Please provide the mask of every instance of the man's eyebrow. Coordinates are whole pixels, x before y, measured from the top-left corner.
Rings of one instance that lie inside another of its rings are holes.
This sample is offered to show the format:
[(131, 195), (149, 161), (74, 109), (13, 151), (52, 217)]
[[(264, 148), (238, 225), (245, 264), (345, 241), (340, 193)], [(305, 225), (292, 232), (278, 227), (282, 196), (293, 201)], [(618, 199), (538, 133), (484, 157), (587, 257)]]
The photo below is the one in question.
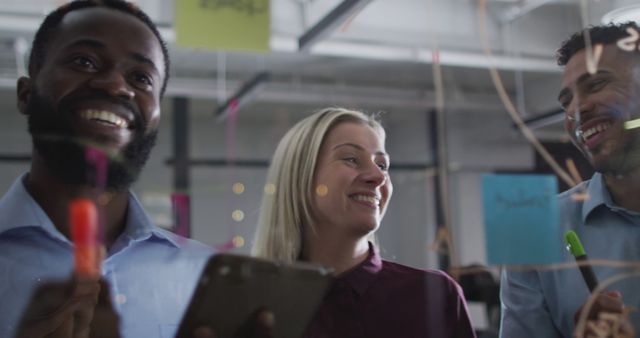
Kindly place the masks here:
[[(575, 82), (575, 86), (579, 86), (587, 80), (592, 77), (598, 75), (607, 74), (611, 74), (611, 72), (606, 70), (598, 70), (595, 74), (591, 74), (587, 72), (586, 72), (580, 76), (579, 76)], [(570, 94), (570, 90), (569, 87), (566, 87), (560, 90), (558, 97), (558, 101), (561, 101), (562, 97), (563, 97)]]
[(140, 53), (135, 53), (135, 52), (130, 54), (131, 58), (136, 60), (139, 62), (144, 63), (148, 65), (153, 68), (155, 72), (159, 74), (159, 72), (158, 68), (154, 62), (148, 57)]
[[(96, 39), (85, 38), (76, 40), (64, 47), (66, 48), (85, 47), (96, 49), (107, 49), (106, 44)], [(158, 67), (156, 65), (150, 58), (140, 53), (134, 52), (129, 54), (130, 58), (135, 60), (138, 62), (146, 64), (150, 66), (158, 73), (159, 73)]]
[(81, 39), (75, 40), (67, 45), (68, 46), (65, 46), (66, 49), (70, 48), (79, 47), (85, 47), (101, 49), (105, 49), (106, 45), (98, 40), (85, 38), (86, 39)]
[[(339, 144), (333, 147), (333, 150), (335, 150), (342, 147), (352, 147), (362, 151), (363, 151), (367, 150), (365, 149), (361, 146), (357, 144), (346, 142), (348, 143), (345, 143)], [(380, 151), (378, 151), (374, 154), (378, 156), (383, 156), (388, 158), (389, 156), (386, 152)]]

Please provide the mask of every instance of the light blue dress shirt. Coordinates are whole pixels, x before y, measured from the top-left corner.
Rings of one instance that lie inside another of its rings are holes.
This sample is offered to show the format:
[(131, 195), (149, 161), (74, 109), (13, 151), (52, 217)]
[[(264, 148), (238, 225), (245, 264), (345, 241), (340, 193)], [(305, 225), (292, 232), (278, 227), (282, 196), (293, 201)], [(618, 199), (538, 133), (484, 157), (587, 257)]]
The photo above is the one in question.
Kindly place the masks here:
[[(130, 192), (126, 228), (107, 254), (102, 266), (102, 274), (109, 283), (114, 304), (121, 317), (122, 338), (172, 338), (187, 306), (200, 274), (213, 249), (198, 242), (178, 236), (153, 225), (145, 213), (136, 197)], [(73, 266), (72, 243), (58, 231), (42, 209), (26, 190), (23, 183), (24, 174), (13, 185), (0, 202), (0, 337), (10, 337), (14, 335), (17, 323), (35, 288), (46, 281), (66, 279), (71, 277)]]
[[(563, 269), (515, 270), (503, 270), (501, 289), (502, 313), (501, 338), (519, 338), (534, 337), (538, 338), (571, 337), (574, 329), (574, 313), (588, 300), (589, 292), (577, 266)], [(640, 263), (640, 214), (617, 206), (613, 202), (606, 188), (601, 174), (596, 173), (591, 179), (559, 195), (560, 224), (563, 235), (567, 230), (575, 230), (581, 240), (589, 259), (599, 259), (630, 263)], [(608, 289), (621, 291), (625, 305), (640, 308), (640, 276), (636, 275), (612, 284)], [(606, 266), (599, 265), (593, 268), (596, 276), (601, 283), (610, 277), (639, 272), (637, 268)], [(640, 312), (631, 313), (631, 319), (636, 331), (640, 332)], [(576, 201), (573, 196), (586, 191), (589, 197), (586, 201)], [(564, 259), (569, 263), (574, 262), (573, 258), (567, 251)]]

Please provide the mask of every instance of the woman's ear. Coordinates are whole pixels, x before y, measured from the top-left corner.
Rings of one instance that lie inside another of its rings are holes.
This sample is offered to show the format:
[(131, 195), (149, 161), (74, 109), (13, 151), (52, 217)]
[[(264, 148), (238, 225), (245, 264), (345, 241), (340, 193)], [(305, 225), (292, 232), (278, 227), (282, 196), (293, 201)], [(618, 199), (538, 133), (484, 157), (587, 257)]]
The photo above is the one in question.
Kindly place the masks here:
[(17, 82), (17, 107), (20, 112), (25, 115), (28, 115), (27, 108), (31, 93), (32, 88), (31, 87), (32, 83), (30, 77), (20, 77)]

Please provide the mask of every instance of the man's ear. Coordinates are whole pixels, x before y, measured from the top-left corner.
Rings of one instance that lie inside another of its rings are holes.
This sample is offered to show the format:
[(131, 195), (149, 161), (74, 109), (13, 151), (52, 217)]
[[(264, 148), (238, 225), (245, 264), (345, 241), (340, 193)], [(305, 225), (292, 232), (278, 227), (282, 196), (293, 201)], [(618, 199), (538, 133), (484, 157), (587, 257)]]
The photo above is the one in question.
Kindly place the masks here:
[(28, 115), (27, 107), (31, 94), (32, 87), (31, 89), (32, 82), (30, 78), (25, 76), (18, 78), (17, 85), (17, 107), (20, 112), (25, 115)]

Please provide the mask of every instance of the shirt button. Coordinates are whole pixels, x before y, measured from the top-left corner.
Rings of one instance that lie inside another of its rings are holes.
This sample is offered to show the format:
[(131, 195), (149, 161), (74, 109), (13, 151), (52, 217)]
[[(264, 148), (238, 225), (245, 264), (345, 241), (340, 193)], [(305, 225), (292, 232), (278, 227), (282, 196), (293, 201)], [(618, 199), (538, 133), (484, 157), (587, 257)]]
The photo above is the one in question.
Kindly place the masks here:
[(116, 295), (115, 299), (117, 303), (117, 304), (122, 305), (126, 303), (127, 302), (127, 298), (126, 295), (122, 294), (117, 294), (119, 295)]

